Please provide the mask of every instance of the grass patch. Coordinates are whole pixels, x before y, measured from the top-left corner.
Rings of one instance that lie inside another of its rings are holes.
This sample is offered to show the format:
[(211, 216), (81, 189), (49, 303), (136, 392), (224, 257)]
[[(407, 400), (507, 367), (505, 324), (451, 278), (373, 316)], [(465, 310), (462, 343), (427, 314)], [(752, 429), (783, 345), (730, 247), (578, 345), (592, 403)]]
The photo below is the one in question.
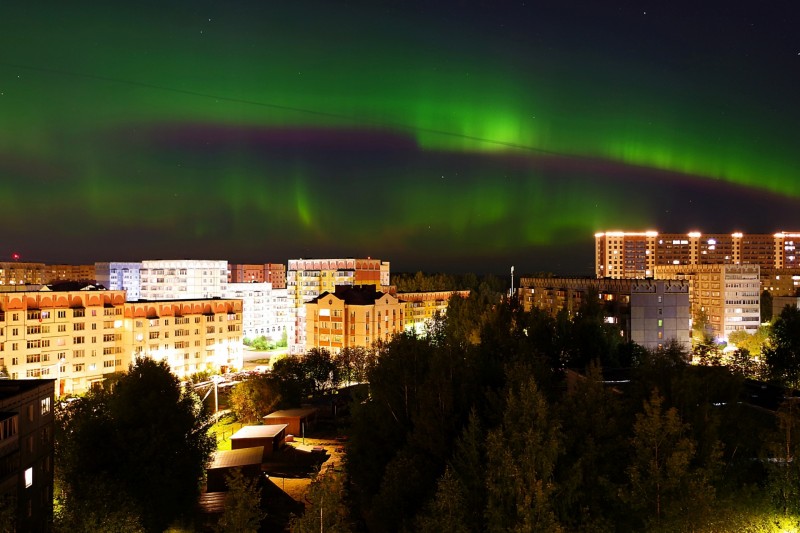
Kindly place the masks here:
[(225, 415), (215, 424), (210, 428), (210, 432), (216, 436), (217, 448), (218, 451), (231, 450), (231, 446), (230, 437), (245, 425), (237, 421), (236, 421), (233, 415)]

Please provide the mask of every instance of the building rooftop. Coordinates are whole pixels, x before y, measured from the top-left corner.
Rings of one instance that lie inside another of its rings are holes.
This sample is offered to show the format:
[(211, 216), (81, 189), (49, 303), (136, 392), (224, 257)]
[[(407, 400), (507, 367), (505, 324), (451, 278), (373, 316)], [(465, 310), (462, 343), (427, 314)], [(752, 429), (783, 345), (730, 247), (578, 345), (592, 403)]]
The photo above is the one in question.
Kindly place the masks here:
[(10, 398), (16, 395), (34, 390), (39, 387), (49, 384), (50, 387), (54, 387), (55, 379), (19, 379), (15, 380), (7, 379), (0, 379), (0, 400)]
[(285, 418), (296, 417), (300, 418), (308, 416), (312, 414), (316, 413), (317, 409), (313, 407), (309, 407), (305, 408), (301, 408), (282, 410), (276, 411), (267, 415), (262, 418)]
[(245, 426), (231, 436), (231, 440), (245, 438), (275, 438), (279, 433), (287, 428), (287, 424), (275, 424), (273, 425), (259, 425)]
[(241, 467), (251, 465), (261, 464), (262, 460), (264, 447), (262, 446), (251, 447), (232, 450), (217, 451), (212, 455), (212, 459), (207, 468), (209, 470), (216, 469)]
[[(357, 285), (353, 286), (345, 285), (336, 285), (333, 295), (342, 300), (348, 305), (373, 305), (375, 301), (384, 296), (383, 292), (377, 290), (374, 285)], [(332, 293), (326, 291), (307, 303), (317, 303)]]

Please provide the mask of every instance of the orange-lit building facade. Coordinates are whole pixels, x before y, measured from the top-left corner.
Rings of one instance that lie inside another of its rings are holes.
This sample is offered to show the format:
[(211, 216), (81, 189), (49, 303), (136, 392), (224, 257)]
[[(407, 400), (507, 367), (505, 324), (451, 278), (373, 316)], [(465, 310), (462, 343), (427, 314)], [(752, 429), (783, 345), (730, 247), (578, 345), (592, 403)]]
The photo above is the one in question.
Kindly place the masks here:
[(178, 377), (185, 377), (197, 371), (238, 369), (242, 367), (241, 300), (226, 300), (222, 299), (125, 303), (125, 291), (96, 290), (0, 292), (0, 367), (4, 367), (12, 379), (55, 378), (57, 396), (81, 393), (101, 384), (110, 373), (125, 371), (135, 356), (146, 356), (166, 360)]
[(273, 289), (281, 289), (286, 288), (286, 265), (275, 263), (269, 263), (265, 264), (229, 264), (228, 269), (228, 283), (271, 283)]
[(87, 265), (51, 264), (45, 265), (45, 283), (56, 283), (62, 281), (87, 282), (94, 282), (96, 278), (95, 268), (95, 264)]
[(405, 319), (405, 306), (395, 296), (378, 291), (373, 284), (361, 286), (338, 286), (334, 292), (325, 292), (305, 304), (306, 320), (306, 339), (305, 350), (316, 348), (323, 348), (335, 354), (348, 347), (360, 347), (369, 348), (379, 341), (388, 342), (393, 335), (404, 331)]
[(0, 262), (0, 286), (7, 286), (33, 284), (44, 284), (46, 277), (46, 269), (44, 263), (18, 262)]
[(779, 269), (800, 270), (800, 255), (797, 250), (800, 245), (800, 233), (780, 232), (773, 234), (703, 234), (699, 232), (690, 232), (685, 234), (667, 233), (662, 234), (655, 231), (637, 232), (610, 231), (595, 234), (596, 277), (625, 278), (652, 278), (655, 266), (680, 265), (710, 265), (715, 264), (738, 265), (757, 265), (763, 270)]
[(289, 352), (295, 354), (303, 353), (306, 348), (306, 309), (304, 304), (325, 292), (334, 293), (337, 286), (371, 285), (377, 288), (389, 284), (390, 263), (372, 258), (360, 259), (348, 258), (346, 259), (306, 259), (289, 260), (286, 275), (286, 285), (289, 303), (292, 310), (292, 316), (289, 321), (288, 336)]
[(437, 315), (444, 315), (452, 297), (469, 298), (470, 290), (461, 291), (446, 291), (414, 292), (396, 293), (397, 297), (405, 307), (405, 330), (419, 334), (424, 334)]

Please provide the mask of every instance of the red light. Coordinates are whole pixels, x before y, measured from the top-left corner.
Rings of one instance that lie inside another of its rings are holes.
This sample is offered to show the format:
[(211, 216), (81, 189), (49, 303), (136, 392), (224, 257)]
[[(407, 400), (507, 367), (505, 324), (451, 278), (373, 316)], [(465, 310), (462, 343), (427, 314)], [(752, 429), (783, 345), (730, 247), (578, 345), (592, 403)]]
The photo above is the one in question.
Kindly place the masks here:
[(17, 253), (13, 253), (12, 255), (12, 259), (14, 260), (18, 260), (20, 259), (20, 255)]

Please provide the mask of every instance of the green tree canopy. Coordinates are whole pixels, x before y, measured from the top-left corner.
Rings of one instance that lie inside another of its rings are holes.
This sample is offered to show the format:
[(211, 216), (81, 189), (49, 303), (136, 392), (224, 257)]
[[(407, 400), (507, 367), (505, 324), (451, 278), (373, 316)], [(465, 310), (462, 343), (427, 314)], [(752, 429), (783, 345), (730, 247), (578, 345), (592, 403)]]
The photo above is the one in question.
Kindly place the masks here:
[[(106, 508), (108, 502), (124, 501), (141, 519), (142, 526), (148, 531), (162, 531), (175, 520), (190, 515), (196, 503), (205, 467), (216, 442), (209, 433), (210, 421), (195, 393), (190, 389), (182, 387), (165, 362), (146, 358), (137, 360), (119, 380), (112, 392), (93, 393), (73, 403), (57, 417), (56, 465), (59, 482), (65, 493), (65, 506), (79, 509), (89, 505)], [(98, 493), (97, 487), (107, 487), (103, 492)]]

